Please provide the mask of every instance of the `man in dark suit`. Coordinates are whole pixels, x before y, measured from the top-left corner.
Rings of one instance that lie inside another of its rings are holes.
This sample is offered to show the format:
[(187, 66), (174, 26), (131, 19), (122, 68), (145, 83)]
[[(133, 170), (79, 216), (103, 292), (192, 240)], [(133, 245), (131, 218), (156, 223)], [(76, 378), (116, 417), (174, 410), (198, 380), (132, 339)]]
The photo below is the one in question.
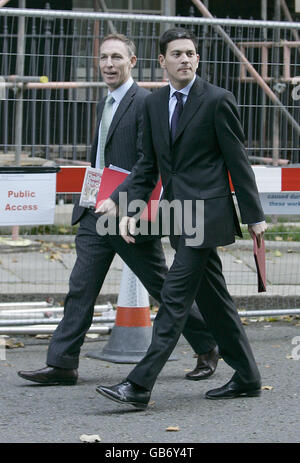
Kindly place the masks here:
[[(32, 371), (20, 371), (19, 375), (25, 379), (45, 384), (76, 384), (77, 380), (80, 349), (92, 321), (94, 305), (115, 254), (117, 253), (135, 273), (153, 297), (158, 301), (167, 270), (161, 242), (159, 238), (143, 240), (132, 249), (120, 236), (99, 236), (96, 229), (96, 224), (99, 217), (94, 211), (75, 205), (72, 218), (72, 224), (80, 223), (76, 239), (77, 259), (71, 274), (69, 292), (65, 299), (64, 316), (54, 333), (49, 345), (47, 357), (47, 367)], [(142, 105), (149, 92), (139, 87), (131, 78), (131, 71), (136, 62), (135, 47), (132, 41), (119, 34), (104, 37), (100, 47), (100, 68), (102, 76), (109, 89), (108, 97), (98, 104), (98, 121), (96, 133), (92, 148), (91, 161), (92, 167), (103, 168), (112, 164), (131, 171), (141, 154), (142, 116)], [(214, 372), (218, 359), (218, 352), (215, 341), (207, 330), (204, 321), (193, 308), (185, 329), (184, 334), (198, 355), (197, 368), (188, 379), (204, 379)], [(113, 199), (117, 197), (118, 191), (126, 189), (126, 180), (102, 206), (102, 212), (114, 205)]]
[[(233, 377), (222, 387), (206, 392), (206, 399), (234, 398), (240, 396), (259, 396), (261, 389), (260, 374), (235, 306), (227, 290), (216, 247), (234, 242), (235, 236), (241, 233), (230, 189), (228, 170), (233, 183), (243, 223), (247, 223), (251, 234), (256, 236), (259, 247), (266, 227), (253, 172), (244, 149), (244, 138), (234, 97), (230, 92), (210, 84), (195, 75), (199, 60), (195, 35), (184, 29), (180, 28), (167, 30), (160, 39), (160, 66), (167, 71), (170, 84), (146, 98), (144, 109), (144, 129), (143, 146), (144, 156), (137, 164), (131, 176), (128, 191), (128, 205), (133, 200), (146, 198), (155, 184), (160, 172), (164, 189), (164, 199), (170, 203), (176, 199), (180, 206), (173, 218), (181, 227), (177, 233), (171, 231), (170, 241), (176, 251), (173, 263), (166, 277), (161, 294), (162, 303), (153, 326), (152, 342), (145, 356), (122, 383), (110, 387), (100, 386), (96, 390), (105, 397), (120, 403), (130, 404), (138, 408), (146, 408), (157, 377), (175, 346), (182, 331), (188, 315), (188, 306), (195, 300), (218, 344), (221, 356), (235, 371)], [(136, 219), (133, 212), (123, 217), (120, 223), (121, 234), (127, 243), (135, 243)], [(197, 221), (197, 212), (203, 212), (202, 220), (198, 224), (198, 228), (203, 226), (202, 240), (197, 235), (197, 226), (192, 235), (183, 218), (186, 209), (194, 226)]]

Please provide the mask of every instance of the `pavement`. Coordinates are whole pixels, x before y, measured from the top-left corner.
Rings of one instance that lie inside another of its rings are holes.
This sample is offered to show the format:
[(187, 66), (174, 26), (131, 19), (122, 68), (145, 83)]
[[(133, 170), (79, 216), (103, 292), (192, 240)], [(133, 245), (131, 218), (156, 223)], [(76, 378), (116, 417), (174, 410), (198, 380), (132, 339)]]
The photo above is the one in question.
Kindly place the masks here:
[[(260, 397), (213, 401), (203, 398), (206, 391), (224, 384), (230, 379), (233, 370), (221, 359), (215, 374), (207, 380), (198, 382), (184, 380), (184, 375), (195, 363), (192, 352), (185, 340), (181, 338), (175, 350), (177, 361), (168, 362), (159, 376), (151, 396), (151, 403), (146, 411), (138, 411), (130, 406), (117, 404), (104, 398), (94, 390), (99, 384), (110, 385), (120, 382), (132, 369), (134, 365), (110, 363), (86, 357), (86, 352), (101, 351), (108, 339), (108, 335), (102, 335), (97, 339), (86, 338), (80, 357), (79, 380), (76, 386), (43, 386), (29, 382), (17, 376), (17, 371), (21, 369), (35, 369), (44, 366), (49, 339), (38, 339), (33, 336), (18, 336), (14, 343), (17, 347), (5, 350), (5, 359), (0, 360), (0, 390), (1, 404), (0, 427), (0, 443), (79, 443), (82, 435), (98, 435), (101, 440), (98, 455), (112, 443), (126, 444), (127, 448), (134, 444), (159, 444), (175, 447), (182, 443), (249, 443), (299, 443), (300, 429), (299, 415), (300, 345), (300, 319), (295, 318), (289, 321), (268, 322), (248, 320), (245, 328), (253, 349), (262, 377), (263, 390)], [(178, 429), (172, 432), (166, 431), (170, 426)]]
[[(62, 302), (68, 290), (69, 277), (76, 258), (74, 243), (74, 236), (56, 235), (42, 235), (22, 238), (16, 246), (10, 237), (0, 237), (0, 302), (19, 300), (44, 300), (48, 297), (52, 297), (58, 302)], [(258, 304), (262, 308), (293, 308), (300, 307), (300, 242), (278, 241), (270, 241), (266, 243), (267, 252), (266, 257), (267, 291), (258, 296), (256, 268), (252, 251), (252, 242), (247, 240), (243, 241), (239, 240), (232, 245), (218, 248), (223, 265), (223, 270), (230, 294), (237, 299), (240, 306), (247, 308), (257, 308)], [(98, 300), (99, 303), (110, 301), (114, 304), (118, 295), (123, 263), (117, 255), (113, 261)], [(163, 244), (166, 256), (167, 264), (171, 265), (174, 253), (170, 246), (168, 239), (164, 237)]]

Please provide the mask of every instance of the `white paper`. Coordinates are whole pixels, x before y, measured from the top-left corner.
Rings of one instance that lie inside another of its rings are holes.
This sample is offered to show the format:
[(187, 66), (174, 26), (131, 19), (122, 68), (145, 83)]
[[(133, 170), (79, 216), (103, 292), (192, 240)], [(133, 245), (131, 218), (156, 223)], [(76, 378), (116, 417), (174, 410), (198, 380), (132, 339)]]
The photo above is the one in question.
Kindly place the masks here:
[(95, 207), (96, 203), (97, 196), (99, 189), (101, 181), (102, 173), (102, 169), (98, 169), (90, 167), (87, 167), (86, 170), (83, 184), (79, 204), (81, 207), (91, 208)]

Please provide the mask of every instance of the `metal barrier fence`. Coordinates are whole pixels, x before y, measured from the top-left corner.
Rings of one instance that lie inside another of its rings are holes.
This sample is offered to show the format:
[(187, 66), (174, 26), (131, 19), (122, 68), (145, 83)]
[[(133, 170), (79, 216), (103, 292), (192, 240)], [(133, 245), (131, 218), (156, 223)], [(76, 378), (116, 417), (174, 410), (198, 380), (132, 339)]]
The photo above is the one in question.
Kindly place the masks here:
[[(200, 64), (198, 74), (213, 83), (231, 90), (237, 98), (246, 135), (246, 146), (252, 163), (274, 164), (299, 163), (299, 101), (300, 97), (299, 44), (297, 36), (300, 24), (256, 21), (223, 20), (135, 15), (116, 15), (76, 12), (0, 9), (0, 72), (5, 82), (0, 114), (0, 160), (5, 158), (5, 153), (14, 153), (16, 138), (16, 96), (22, 88), (23, 114), (22, 150), (30, 156), (56, 160), (60, 164), (67, 161), (88, 162), (95, 121), (95, 104), (105, 90), (100, 80), (98, 65), (99, 41), (103, 35), (114, 30), (130, 35), (137, 45), (139, 61), (134, 73), (135, 79), (147, 86), (162, 84), (164, 77), (157, 61), (158, 49), (158, 36), (166, 26), (183, 25), (192, 28), (199, 40)], [(68, 289), (68, 279), (75, 260), (74, 237), (75, 230), (69, 226), (74, 195), (58, 193), (55, 226), (21, 227), (19, 242), (10, 241), (10, 229), (2, 227), (0, 239), (0, 301), (27, 300), (41, 300), (51, 297), (61, 303)], [(250, 237), (245, 234), (246, 239), (226, 248), (219, 248), (228, 286), (240, 309), (293, 309), (299, 307), (300, 291), (299, 255), (300, 251), (300, 227), (290, 225), (278, 227), (266, 235), (268, 292), (258, 296), (255, 267)], [(20, 18), (25, 18), (25, 45), (24, 75), (33, 76), (47, 75), (49, 83), (21, 83), (6, 77), (14, 75), (17, 59), (18, 25)], [(99, 303), (116, 300), (122, 264), (117, 256), (104, 284)], [(164, 239), (167, 262), (171, 264), (173, 252)]]
[[(138, 63), (134, 72), (135, 79), (145, 85), (162, 81), (164, 77), (157, 60), (159, 35), (167, 26), (182, 25), (192, 29), (199, 40), (200, 63), (198, 73), (207, 80), (230, 90), (235, 94), (239, 105), (246, 138), (246, 146), (251, 160), (256, 163), (270, 163), (274, 165), (300, 162), (299, 151), (300, 47), (299, 34), (300, 24), (283, 22), (233, 20), (152, 16), (41, 10), (29, 10), (2, 8), (0, 12), (0, 75), (6, 79), (4, 100), (0, 101), (0, 149), (4, 154), (13, 151), (16, 143), (16, 105), (18, 90), (22, 87), (24, 91), (22, 99), (24, 120), (22, 136), (22, 150), (30, 155), (50, 159), (67, 159), (89, 161), (90, 147), (95, 125), (95, 104), (105, 91), (100, 80), (98, 61), (100, 39), (109, 32), (116, 31), (129, 35), (137, 44)], [(16, 74), (16, 67), (18, 63), (18, 43), (23, 40), (24, 55), (23, 74), (27, 76), (47, 76), (50, 83), (19, 83), (8, 77)], [(24, 35), (20, 37), (20, 23), (23, 19)]]
[[(20, 239), (14, 242), (9, 234), (2, 234), (0, 238), (0, 302), (27, 301), (39, 301), (53, 298), (56, 304), (62, 303), (67, 292), (69, 277), (76, 258), (74, 242), (74, 235), (70, 234), (69, 220), (70, 212), (68, 205), (58, 206), (58, 213), (56, 217), (56, 225), (50, 228), (44, 226), (44, 231), (48, 234), (39, 234), (39, 229), (21, 228)], [(235, 299), (239, 309), (294, 309), (300, 307), (300, 227), (282, 224), (273, 232), (271, 227), (266, 236), (266, 257), (267, 293), (257, 294), (257, 277), (250, 236), (245, 231), (243, 240), (237, 240), (235, 244), (219, 248), (219, 252), (223, 265), (224, 275), (230, 292)], [(104, 283), (103, 288), (97, 302), (101, 304), (107, 302), (115, 303), (118, 295), (122, 268), (122, 260), (116, 256)], [(173, 251), (170, 247), (167, 239), (162, 239), (168, 265), (172, 263)]]

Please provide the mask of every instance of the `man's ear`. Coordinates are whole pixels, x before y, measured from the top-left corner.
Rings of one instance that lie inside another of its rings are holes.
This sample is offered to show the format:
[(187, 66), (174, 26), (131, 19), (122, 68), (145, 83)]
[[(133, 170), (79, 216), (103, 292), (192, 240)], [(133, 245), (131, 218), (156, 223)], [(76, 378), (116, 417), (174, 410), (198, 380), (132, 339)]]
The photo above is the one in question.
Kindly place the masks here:
[(137, 61), (137, 57), (134, 55), (132, 55), (130, 59), (131, 67), (131, 68), (135, 67)]
[(165, 68), (165, 58), (163, 54), (159, 54), (158, 59), (158, 60), (160, 64), (161, 68)]

